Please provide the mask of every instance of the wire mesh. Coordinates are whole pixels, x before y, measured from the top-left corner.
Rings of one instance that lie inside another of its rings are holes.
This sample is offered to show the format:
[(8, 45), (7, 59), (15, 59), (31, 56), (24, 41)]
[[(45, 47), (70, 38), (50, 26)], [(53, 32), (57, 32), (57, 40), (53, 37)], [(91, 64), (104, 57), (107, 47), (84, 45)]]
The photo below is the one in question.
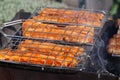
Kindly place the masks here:
[[(94, 47), (96, 47), (96, 41), (102, 29), (96, 28), (101, 26), (102, 28), (102, 20), (105, 14), (101, 13), (95, 13), (91, 11), (86, 10), (82, 10), (62, 9), (44, 8), (46, 9), (41, 9), (37, 16), (33, 16), (32, 18), (26, 20), (22, 20), (22, 26), (17, 29), (15, 33), (16, 34), (11, 35), (7, 34), (2, 31), (2, 33), (6, 36), (4, 37), (10, 38), (8, 42), (4, 45), (3, 50), (0, 50), (0, 60), (4, 62), (8, 61), (10, 63), (14, 63), (19, 65), (22, 63), (32, 65), (39, 67), (49, 66), (53, 69), (57, 68), (60, 69), (72, 69), (80, 71), (82, 69), (84, 69), (86, 63), (89, 57), (89, 53), (94, 50)], [(8, 25), (6, 22), (7, 26), (16, 25), (16, 21), (12, 22), (8, 22), (10, 23)], [(18, 33), (22, 33), (22, 35), (15, 35)], [(21, 21), (18, 20), (18, 24), (21, 24)]]
[(24, 37), (35, 38), (42, 38), (48, 40), (54, 40), (68, 42), (73, 42), (81, 44), (79, 43), (87, 44), (85, 43), (90, 44), (92, 45), (94, 41), (94, 40), (97, 36), (97, 33), (99, 32), (94, 32), (94, 28), (93, 27), (85, 26), (64, 26), (60, 27), (56, 25), (52, 24), (47, 24), (39, 22), (37, 22), (31, 19), (32, 20), (28, 20), (23, 23), (22, 27), (23, 35)]
[(45, 8), (38, 8), (34, 14), (34, 16), (32, 17), (34, 20), (38, 20), (39, 21), (51, 23), (64, 24), (68, 24), (87, 25), (95, 27), (103, 27), (103, 25), (106, 19), (106, 12), (98, 10), (90, 10), (84, 9), (68, 8), (65, 9), (61, 8), (54, 8), (49, 7)]
[(84, 45), (79, 46), (75, 46), (56, 44), (48, 42), (41, 41), (37, 40), (33, 40), (21, 38), (12, 38), (12, 39), (9, 43), (5, 48), (4, 50), (0, 50), (0, 60), (3, 61), (8, 61), (18, 63), (23, 63), (33, 65), (45, 66), (62, 68), (66, 67), (67, 68), (81, 69), (83, 68), (83, 64), (84, 64), (87, 57), (86, 58), (86, 53), (88, 53), (90, 48), (90, 46), (82, 46)]

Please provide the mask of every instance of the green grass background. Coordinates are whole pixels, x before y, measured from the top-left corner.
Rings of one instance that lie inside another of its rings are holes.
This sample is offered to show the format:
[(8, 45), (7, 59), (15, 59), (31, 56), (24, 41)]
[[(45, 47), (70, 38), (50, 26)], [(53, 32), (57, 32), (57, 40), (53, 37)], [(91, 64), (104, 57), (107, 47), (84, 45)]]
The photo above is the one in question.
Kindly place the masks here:
[(37, 7), (68, 7), (66, 5), (62, 3), (62, 4), (55, 2), (51, 0), (0, 0), (0, 23), (6, 22), (9, 21), (15, 16), (16, 12), (17, 12), (21, 9), (23, 9), (28, 12), (34, 12)]

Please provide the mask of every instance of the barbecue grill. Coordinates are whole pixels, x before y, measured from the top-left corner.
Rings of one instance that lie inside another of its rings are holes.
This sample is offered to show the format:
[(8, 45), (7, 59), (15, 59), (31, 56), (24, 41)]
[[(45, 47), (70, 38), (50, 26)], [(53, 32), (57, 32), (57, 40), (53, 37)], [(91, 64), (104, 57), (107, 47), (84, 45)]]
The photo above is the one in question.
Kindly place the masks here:
[[(46, 42), (62, 45), (67, 46), (65, 45), (70, 46), (74, 46), (81, 47), (85, 49), (85, 53), (84, 51), (83, 54), (76, 57), (78, 62), (81, 60), (83, 61), (78, 64), (74, 66), (76, 67), (70, 68), (72, 67), (67, 67), (61, 66), (63, 65), (56, 67), (58, 66), (50, 66), (43, 64), (45, 65), (41, 65), (29, 63), (29, 59), (27, 62), (20, 62), (20, 58), (18, 62), (14, 62), (14, 61), (10, 59), (11, 60), (5, 60), (5, 59), (4, 57), (1, 61), (2, 64), (0, 65), (5, 65), (13, 67), (28, 69), (35, 70), (55, 72), (66, 73), (73, 73), (81, 71), (87, 70), (86, 67), (88, 67), (88, 64), (91, 64), (91, 56), (89, 55), (93, 55), (97, 52), (98, 54), (98, 51), (102, 45), (100, 46), (97, 45), (102, 44), (103, 44), (102, 39), (101, 41), (102, 30), (104, 33), (105, 27), (98, 27), (94, 26), (94, 30), (97, 32), (94, 34), (93, 40), (95, 42), (91, 44), (87, 43), (83, 43), (79, 42), (81, 43), (70, 42), (59, 40), (53, 40), (40, 38), (28, 37), (22, 36), (23, 34), (22, 35), (22, 30), (21, 23), (27, 20), (18, 20), (16, 21), (15, 21), (3, 24), (2, 30), (1, 32), (4, 37), (5, 39), (6, 37), (7, 43), (3, 45), (2, 44), (2, 49), (8, 48), (11, 50), (9, 51), (18, 49), (18, 47), (20, 43), (21, 42), (25, 40), (30, 40), (42, 42)], [(18, 27), (14, 30), (16, 30), (15, 33), (11, 34), (7, 33), (4, 29), (8, 28), (10, 26), (14, 26)], [(46, 23), (57, 25), (61, 27), (61, 24), (59, 23), (55, 23), (51, 21), (51, 23), (46, 21), (40, 21), (34, 20), (37, 22)], [(62, 23), (62, 27), (68, 25), (75, 25), (76, 27), (82, 25), (80, 24), (76, 24)], [(81, 24), (86, 26), (84, 27), (90, 27), (90, 29), (92, 25), (87, 25), (83, 24)], [(31, 55), (28, 57), (31, 58)], [(11, 57), (14, 55), (13, 53)], [(23, 55), (18, 55), (20, 56), (24, 55), (22, 54)], [(102, 65), (98, 66), (101, 67), (101, 66)], [(104, 67), (101, 68), (104, 69)], [(104, 24), (103, 22), (102, 25)], [(30, 28), (29, 26), (28, 29)], [(95, 30), (97, 29), (98, 31)], [(31, 45), (30, 43), (29, 45)], [(33, 52), (32, 54), (34, 54)], [(53, 49), (54, 51), (54, 48)], [(7, 56), (7, 53), (6, 54)]]

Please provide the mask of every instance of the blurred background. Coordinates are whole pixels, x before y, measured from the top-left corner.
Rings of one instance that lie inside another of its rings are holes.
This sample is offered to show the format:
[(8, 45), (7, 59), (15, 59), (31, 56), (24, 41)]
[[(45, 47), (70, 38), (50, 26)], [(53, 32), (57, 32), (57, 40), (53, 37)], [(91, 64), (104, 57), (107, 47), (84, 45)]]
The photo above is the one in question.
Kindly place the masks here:
[(103, 10), (104, 10), (110, 13), (111, 16), (112, 14), (113, 18), (115, 18), (119, 17), (119, 6), (120, 0), (0, 0), (0, 23), (1, 23), (11, 20), (19, 10), (23, 9), (27, 12), (31, 12), (36, 11), (34, 10), (38, 7), (63, 7), (63, 8), (70, 7), (81, 8), (88, 9)]

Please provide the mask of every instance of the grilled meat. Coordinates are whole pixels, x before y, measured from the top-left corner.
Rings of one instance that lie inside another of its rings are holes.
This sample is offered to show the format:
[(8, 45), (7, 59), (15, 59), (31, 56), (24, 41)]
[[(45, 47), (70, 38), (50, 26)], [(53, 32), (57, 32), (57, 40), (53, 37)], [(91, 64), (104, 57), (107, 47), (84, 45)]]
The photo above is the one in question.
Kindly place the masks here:
[(61, 40), (69, 42), (74, 42), (89, 43), (93, 43), (94, 29), (95, 28), (84, 26), (73, 26), (59, 27), (55, 25), (51, 24), (45, 24), (38, 22), (33, 21), (35, 20), (27, 20), (27, 21), (23, 23), (22, 28), (23, 26), (23, 36), (37, 38), (41, 38), (53, 40)]
[(50, 43), (46, 42), (42, 42), (30, 40), (26, 40), (24, 41), (23, 41), (19, 44), (18, 49), (14, 50), (13, 50), (8, 49), (0, 50), (0, 59), (13, 61), (18, 62), (24, 62), (34, 64), (39, 64), (43, 65), (56, 66), (71, 67), (76, 67), (74, 66), (82, 60), (77, 60), (76, 56), (80, 56), (78, 55), (83, 54), (84, 50), (83, 48), (79, 47), (66, 46), (57, 44)]
[(120, 34), (115, 34), (109, 41), (108, 49), (108, 53), (120, 55)]
[(58, 9), (49, 8), (46, 8), (42, 9), (39, 13), (39, 15), (33, 17), (34, 20), (38, 20), (42, 21), (51, 22), (64, 23), (68, 23), (83, 24), (92, 25), (96, 27), (97, 27), (100, 26), (98, 27), (102, 26), (102, 21), (101, 20), (103, 19), (104, 15), (101, 13), (90, 12), (86, 10), (84, 10), (76, 11), (72, 10)]

